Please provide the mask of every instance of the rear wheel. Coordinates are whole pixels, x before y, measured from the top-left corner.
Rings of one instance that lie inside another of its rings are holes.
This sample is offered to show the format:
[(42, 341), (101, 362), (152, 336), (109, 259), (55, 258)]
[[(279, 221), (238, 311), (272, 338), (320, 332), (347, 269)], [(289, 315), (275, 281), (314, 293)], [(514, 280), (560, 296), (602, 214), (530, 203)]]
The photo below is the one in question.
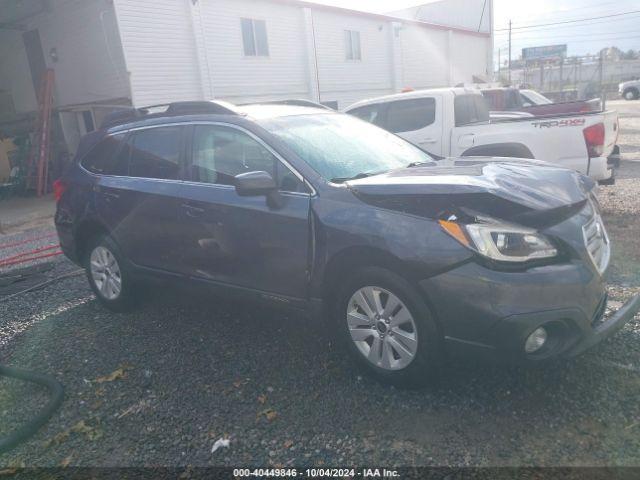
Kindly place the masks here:
[(339, 330), (347, 350), (358, 364), (368, 372), (383, 382), (407, 386), (414, 386), (426, 384), (439, 371), (441, 342), (438, 330), (427, 307), (416, 290), (402, 277), (390, 271), (379, 268), (367, 268), (360, 271), (347, 281), (339, 294), (335, 315)]
[(89, 283), (99, 301), (108, 308), (113, 311), (121, 312), (129, 310), (133, 305), (135, 299), (133, 279), (127, 269), (124, 259), (115, 243), (109, 236), (95, 238), (88, 248), (85, 263), (85, 268)]
[(627, 90), (626, 90), (624, 94), (624, 98), (627, 100), (634, 100), (639, 98), (640, 96), (640, 92), (637, 90), (632, 88)]

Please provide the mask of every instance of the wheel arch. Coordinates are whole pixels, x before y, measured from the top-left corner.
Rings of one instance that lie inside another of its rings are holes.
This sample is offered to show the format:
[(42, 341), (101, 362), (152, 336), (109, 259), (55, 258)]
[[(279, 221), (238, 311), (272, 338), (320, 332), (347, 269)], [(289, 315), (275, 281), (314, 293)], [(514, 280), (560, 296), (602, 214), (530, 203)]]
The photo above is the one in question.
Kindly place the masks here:
[(525, 144), (514, 142), (507, 142), (503, 143), (497, 143), (475, 146), (468, 149), (462, 153), (462, 156), (483, 156), (504, 157), (517, 158), (534, 159), (535, 157), (529, 148)]
[(76, 252), (77, 258), (82, 262), (87, 252), (87, 248), (92, 240), (99, 236), (110, 235), (110, 230), (101, 222), (95, 219), (85, 219), (77, 226), (75, 234), (76, 240)]

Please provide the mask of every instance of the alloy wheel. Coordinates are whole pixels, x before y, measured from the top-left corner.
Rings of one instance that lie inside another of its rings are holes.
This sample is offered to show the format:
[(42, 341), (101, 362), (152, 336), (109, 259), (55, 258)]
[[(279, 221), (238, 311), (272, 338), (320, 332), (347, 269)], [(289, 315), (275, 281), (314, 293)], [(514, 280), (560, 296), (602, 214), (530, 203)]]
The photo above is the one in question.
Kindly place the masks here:
[(120, 296), (122, 289), (122, 281), (121, 270), (115, 257), (111, 251), (103, 246), (98, 246), (92, 251), (90, 259), (90, 265), (91, 275), (97, 289), (104, 298), (108, 300), (115, 300)]
[(416, 324), (412, 314), (406, 305), (394, 294), (388, 290), (375, 286), (367, 286), (359, 289), (353, 294), (348, 303), (346, 317), (351, 338), (359, 351), (370, 363), (385, 370), (400, 370), (407, 367), (414, 359), (417, 353), (418, 345), (418, 334)]

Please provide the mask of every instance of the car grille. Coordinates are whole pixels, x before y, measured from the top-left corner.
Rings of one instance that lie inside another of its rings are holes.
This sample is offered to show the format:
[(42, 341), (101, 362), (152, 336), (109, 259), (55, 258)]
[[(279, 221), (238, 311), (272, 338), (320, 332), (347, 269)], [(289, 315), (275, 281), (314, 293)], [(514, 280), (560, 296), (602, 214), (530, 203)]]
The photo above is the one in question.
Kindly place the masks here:
[(592, 208), (593, 215), (587, 223), (582, 227), (585, 244), (590, 257), (596, 267), (600, 273), (604, 272), (608, 266), (610, 258), (610, 242), (600, 215)]

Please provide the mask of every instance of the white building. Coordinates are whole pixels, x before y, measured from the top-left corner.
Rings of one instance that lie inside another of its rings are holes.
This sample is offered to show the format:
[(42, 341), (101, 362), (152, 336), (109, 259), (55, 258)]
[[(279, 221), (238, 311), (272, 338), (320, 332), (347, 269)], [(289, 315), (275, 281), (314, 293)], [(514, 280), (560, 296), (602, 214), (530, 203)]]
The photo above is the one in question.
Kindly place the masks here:
[[(218, 98), (238, 103), (303, 97), (341, 108), (363, 98), (397, 92), (405, 88), (420, 88), (452, 85), (490, 76), (492, 47), (491, 10), (475, 14), (479, 27), (471, 28), (471, 10), (483, 7), (485, 0), (444, 0), (424, 7), (444, 14), (430, 22), (398, 13), (391, 16), (365, 13), (296, 0), (5, 0), (0, 15), (0, 131), (21, 114), (36, 110), (36, 80), (45, 68), (54, 68), (56, 77), (55, 97), (67, 142), (73, 151), (80, 135), (98, 125), (103, 115), (115, 105), (143, 106), (174, 101)], [(451, 12), (464, 14), (469, 22), (461, 24)]]

